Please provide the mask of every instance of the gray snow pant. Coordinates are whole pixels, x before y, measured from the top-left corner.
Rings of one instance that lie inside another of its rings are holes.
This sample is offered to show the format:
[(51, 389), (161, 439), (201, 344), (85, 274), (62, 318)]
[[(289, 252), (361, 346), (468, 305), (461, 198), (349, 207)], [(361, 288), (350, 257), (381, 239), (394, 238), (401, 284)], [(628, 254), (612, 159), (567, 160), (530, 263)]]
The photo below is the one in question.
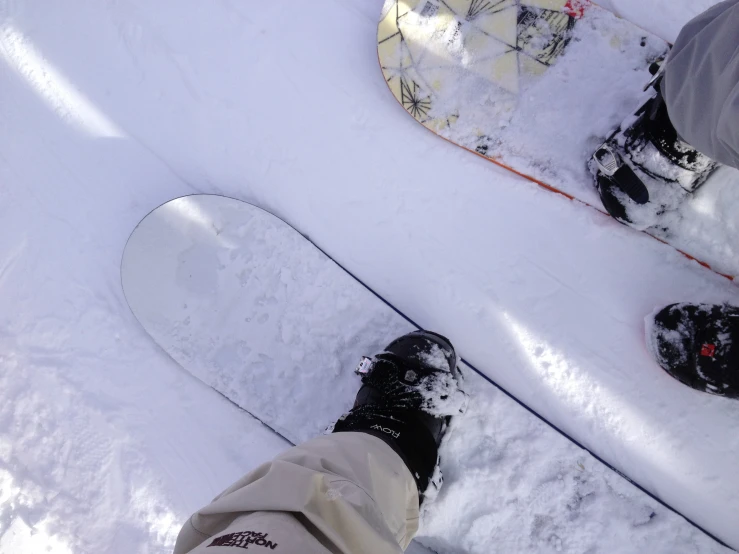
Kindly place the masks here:
[(725, 0), (695, 18), (683, 27), (666, 62), (662, 89), (669, 117), (680, 137), (694, 148), (713, 159), (739, 169), (739, 0)]
[(409, 544), (418, 527), (419, 497), (415, 480), (401, 458), (382, 439), (363, 433), (343, 432), (317, 438), (290, 449), (246, 475), (223, 492), (209, 505), (194, 514), (179, 533), (174, 552), (178, 554), (233, 554), (243, 549), (281, 554), (401, 554)]

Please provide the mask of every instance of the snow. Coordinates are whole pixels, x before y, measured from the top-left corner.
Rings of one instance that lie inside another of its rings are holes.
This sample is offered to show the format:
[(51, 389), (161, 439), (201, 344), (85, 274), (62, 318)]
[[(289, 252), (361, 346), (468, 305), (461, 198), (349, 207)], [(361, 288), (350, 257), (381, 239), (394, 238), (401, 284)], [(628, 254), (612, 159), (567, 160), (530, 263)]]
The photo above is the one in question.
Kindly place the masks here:
[[(380, 77), (374, 39), (381, 1), (271, 2), (254, 7), (225, 0), (205, 4), (187, 0), (50, 3), (0, 2), (0, 288), (0, 551), (103, 552), (169, 552), (183, 519), (244, 473), (288, 445), (270, 431), (183, 370), (156, 347), (132, 317), (120, 288), (119, 261), (128, 234), (151, 209), (174, 197), (195, 192), (222, 193), (256, 203), (285, 218), (422, 325), (448, 335), (463, 356), (623, 472), (737, 548), (735, 516), (739, 504), (735, 470), (739, 446), (737, 403), (690, 390), (666, 376), (651, 359), (644, 341), (643, 317), (659, 306), (678, 301), (735, 302), (735, 286), (650, 239), (585, 208), (548, 193), (427, 133), (398, 107)], [(442, 552), (727, 552), (488, 386), (482, 390), (450, 437), (443, 467), (448, 487), (424, 522), (425, 544)], [(672, 39), (680, 24), (709, 3), (612, 1), (617, 12)], [(464, 521), (435, 517), (467, 503), (478, 515)], [(455, 456), (464, 447), (478, 455)]]
[(438, 344), (433, 344), (429, 350), (420, 352), (418, 353), (418, 357), (422, 362), (424, 364), (439, 370), (447, 372), (451, 372), (450, 364), (445, 353), (445, 350), (441, 348)]

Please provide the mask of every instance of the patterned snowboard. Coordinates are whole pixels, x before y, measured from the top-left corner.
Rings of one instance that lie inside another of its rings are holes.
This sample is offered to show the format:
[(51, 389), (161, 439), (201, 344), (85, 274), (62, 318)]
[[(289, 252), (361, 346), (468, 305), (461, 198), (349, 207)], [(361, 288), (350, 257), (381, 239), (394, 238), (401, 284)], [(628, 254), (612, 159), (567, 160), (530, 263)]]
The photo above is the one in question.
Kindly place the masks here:
[[(647, 67), (668, 50), (667, 42), (585, 0), (386, 0), (378, 28), (378, 55), (384, 78), (396, 99), (412, 117), (437, 135), (554, 191), (603, 211), (586, 161), (605, 138), (644, 101), (642, 90), (651, 77)], [(691, 200), (678, 208), (666, 208), (645, 230), (691, 256), (706, 262), (718, 272), (739, 276), (739, 232), (731, 225), (722, 224), (714, 215), (726, 201), (726, 192), (714, 210), (709, 195), (700, 190), (702, 206), (696, 210)], [(707, 184), (703, 188), (723, 189), (726, 180), (737, 181), (737, 175), (719, 175), (715, 185)]]
[[(179, 365), (295, 444), (318, 435), (351, 406), (360, 382), (352, 370), (363, 355), (376, 353), (392, 339), (417, 327), (285, 222), (254, 205), (221, 196), (195, 195), (172, 200), (150, 212), (135, 229), (126, 244), (121, 269), (123, 290), (134, 315), (154, 341)], [(597, 548), (601, 533), (618, 534), (633, 527), (637, 517), (650, 522), (655, 512), (677, 518), (592, 456), (490, 384), (489, 379), (461, 361), (467, 391), (472, 399), (466, 415), (455, 419), (441, 452), (445, 484), (440, 497), (425, 508), (423, 542), (438, 552), (459, 552), (458, 531), (481, 526), (494, 537), (499, 533), (519, 542), (505, 545), (510, 552), (539, 551), (528, 532), (547, 517), (547, 528), (577, 545)], [(586, 496), (611, 518), (583, 526), (579, 507)], [(657, 529), (654, 540), (664, 540)]]

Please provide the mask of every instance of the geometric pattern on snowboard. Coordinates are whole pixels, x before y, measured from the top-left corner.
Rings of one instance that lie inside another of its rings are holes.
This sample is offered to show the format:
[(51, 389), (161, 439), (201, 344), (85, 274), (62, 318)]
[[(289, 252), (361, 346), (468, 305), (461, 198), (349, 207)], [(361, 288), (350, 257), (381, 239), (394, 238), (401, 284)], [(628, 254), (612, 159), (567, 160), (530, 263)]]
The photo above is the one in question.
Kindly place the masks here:
[(542, 74), (561, 55), (570, 39), (575, 21), (583, 15), (588, 2), (567, 0), (386, 0), (378, 30), (378, 53), (385, 80), (396, 98), (411, 115), (424, 125), (436, 131), (452, 126), (458, 117), (458, 107), (454, 101), (462, 96), (458, 94), (460, 81), (471, 83), (477, 88), (495, 89), (501, 117), (514, 110), (523, 78)]
[[(131, 234), (124, 251), (121, 268), (123, 291), (135, 317), (160, 347), (182, 367), (296, 444), (317, 435), (350, 408), (359, 385), (352, 370), (363, 355), (371, 355), (414, 328), (285, 222), (261, 209), (242, 201), (214, 195), (192, 195), (169, 201), (148, 214)], [(306, 373), (301, 368), (321, 368), (322, 383), (314, 383), (314, 371)]]

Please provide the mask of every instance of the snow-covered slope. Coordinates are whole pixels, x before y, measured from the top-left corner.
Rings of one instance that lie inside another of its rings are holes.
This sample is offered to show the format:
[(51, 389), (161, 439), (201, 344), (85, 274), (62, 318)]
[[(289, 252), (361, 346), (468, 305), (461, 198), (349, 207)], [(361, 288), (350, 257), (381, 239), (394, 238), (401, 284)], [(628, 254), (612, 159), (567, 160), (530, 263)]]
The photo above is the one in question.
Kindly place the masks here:
[[(733, 518), (739, 505), (735, 469), (739, 453), (739, 405), (686, 389), (662, 373), (645, 351), (642, 318), (656, 306), (675, 301), (732, 301), (738, 289), (658, 243), (520, 180), (430, 135), (403, 113), (383, 83), (376, 59), (374, 31), (382, 1), (271, 2), (261, 3), (131, 0), (57, 3), (7, 0), (0, 3), (0, 494), (0, 551), (115, 552), (168, 552), (184, 517), (244, 472), (286, 446), (264, 428), (184, 372), (153, 346), (129, 313), (118, 283), (120, 255), (129, 232), (150, 209), (173, 197), (196, 191), (223, 193), (258, 203), (287, 219), (424, 326), (446, 332), (464, 355), (511, 391), (610, 462), (717, 535), (739, 547)], [(550, 469), (547, 448), (519, 474), (536, 493), (506, 517), (495, 517), (496, 468), (477, 468), (472, 460), (461, 461), (466, 475), (479, 473), (488, 480), (490, 502), (465, 535), (455, 534), (453, 521), (428, 523), (449, 530), (450, 543), (433, 545), (442, 552), (509, 552), (508, 544), (531, 551), (674, 552), (722, 552), (720, 546), (613, 476), (619, 494), (634, 496), (643, 509), (605, 504), (585, 486), (577, 491), (584, 503), (595, 502), (581, 522), (600, 542), (567, 542), (546, 526), (566, 521), (567, 499)], [(519, 427), (485, 424), (485, 435), (500, 438), (501, 464), (518, 465), (517, 455), (538, 444), (528, 418)], [(476, 404), (486, 414), (516, 407), (492, 390)], [(671, 33), (698, 3), (669, 3)], [(643, 14), (649, 5), (628, 1), (620, 9)], [(616, 519), (610, 533), (600, 533), (604, 519)], [(658, 22), (659, 5), (641, 23)], [(438, 502), (466, 501), (442, 496)]]

